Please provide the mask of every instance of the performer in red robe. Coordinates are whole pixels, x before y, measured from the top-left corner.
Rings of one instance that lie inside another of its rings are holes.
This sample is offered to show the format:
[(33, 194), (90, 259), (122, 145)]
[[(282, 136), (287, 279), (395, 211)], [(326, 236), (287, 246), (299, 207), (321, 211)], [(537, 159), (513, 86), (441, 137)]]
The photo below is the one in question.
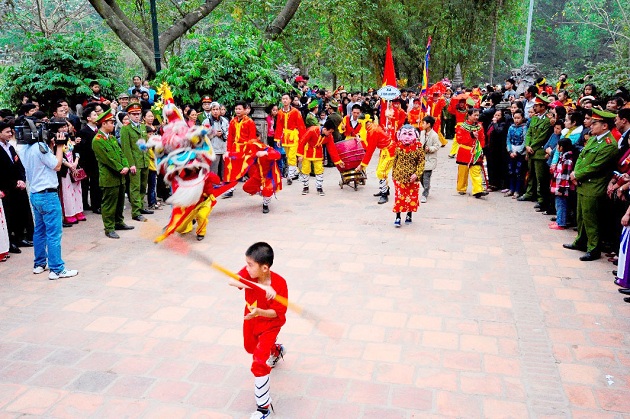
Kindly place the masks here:
[(308, 128), (300, 140), (297, 152), (298, 159), (302, 164), (300, 179), (303, 184), (303, 189), (302, 194), (305, 195), (309, 193), (309, 181), (312, 165), (315, 175), (317, 192), (320, 196), (324, 196), (323, 185), (323, 174), (324, 170), (323, 163), (323, 147), (325, 146), (334, 164), (343, 168), (344, 164), (341, 160), (334, 144), (334, 140), (332, 134), (336, 127), (333, 121), (327, 120), (322, 128), (315, 126)]
[(291, 97), (288, 93), (284, 93), (281, 100), (283, 107), (278, 112), (276, 117), (275, 134), (275, 141), (285, 149), (288, 167), (287, 183), (291, 185), (293, 180), (298, 179), (297, 158), (297, 151), (299, 139), (305, 133), (306, 129), (302, 116), (299, 110), (291, 106)]

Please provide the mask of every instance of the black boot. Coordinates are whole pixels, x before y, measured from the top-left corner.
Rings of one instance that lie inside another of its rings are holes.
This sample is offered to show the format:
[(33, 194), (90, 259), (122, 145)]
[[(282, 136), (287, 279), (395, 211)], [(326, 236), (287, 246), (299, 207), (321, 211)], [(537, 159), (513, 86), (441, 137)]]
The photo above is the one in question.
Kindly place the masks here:
[(378, 204), (383, 204), (388, 202), (388, 197), (386, 193), (382, 193), (384, 194), (380, 194), (380, 198), (379, 199)]

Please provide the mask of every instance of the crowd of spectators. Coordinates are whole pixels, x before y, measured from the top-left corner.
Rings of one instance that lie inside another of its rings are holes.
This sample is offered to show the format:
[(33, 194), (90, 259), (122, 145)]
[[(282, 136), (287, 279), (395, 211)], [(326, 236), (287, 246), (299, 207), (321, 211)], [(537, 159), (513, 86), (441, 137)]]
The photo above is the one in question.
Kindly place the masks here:
[[(486, 139), (484, 149), (487, 172), (486, 189), (520, 201), (536, 201), (535, 210), (551, 217), (549, 228), (556, 230), (578, 228), (578, 239), (564, 247), (586, 251), (581, 260), (594, 260), (606, 252), (614, 263), (618, 263), (620, 229), (628, 224), (628, 207), (630, 183), (629, 143), (630, 113), (628, 91), (621, 87), (612, 97), (601, 97), (593, 84), (586, 85), (579, 94), (571, 95), (565, 74), (553, 88), (542, 78), (523, 92), (516, 92), (516, 80), (507, 79), (504, 85), (468, 88), (450, 86), (433, 99), (444, 103), (440, 115), (433, 115), (441, 120), (438, 130), (445, 139), (453, 139), (457, 119), (451, 101), (464, 101), (464, 107), (478, 108)], [(102, 197), (99, 182), (99, 164), (92, 148), (93, 140), (98, 131), (97, 120), (106, 111), (111, 110), (115, 116), (114, 134), (120, 145), (125, 126), (142, 126), (147, 137), (161, 129), (159, 119), (152, 109), (157, 94), (147, 81), (136, 75), (131, 86), (115, 98), (104, 98), (97, 82), (90, 83), (92, 94), (73, 109), (65, 99), (57, 100), (49, 115), (43, 113), (35, 99), (25, 94), (17, 113), (0, 109), (0, 144), (4, 150), (0, 155), (0, 193), (5, 223), (0, 225), (0, 260), (5, 261), (9, 253), (20, 253), (20, 247), (33, 246), (34, 226), (26, 184), (27, 176), (19, 157), (21, 145), (13, 146), (13, 126), (25, 126), (27, 119), (39, 124), (50, 123), (49, 138), (65, 137), (69, 140), (63, 146), (47, 141), (53, 155), (61, 148), (61, 164), (57, 172), (59, 185), (56, 189), (62, 209), (61, 221), (64, 228), (76, 226), (86, 219), (85, 211), (101, 214)], [(378, 121), (382, 103), (376, 90), (371, 88), (364, 92), (348, 91), (342, 85), (334, 90), (309, 85), (308, 76), (299, 76), (294, 79), (291, 105), (301, 112), (306, 126), (322, 126), (330, 119), (339, 127), (345, 115), (356, 119), (355, 111)], [(218, 157), (211, 170), (221, 176), (230, 114), (228, 108), (205, 94), (199, 104), (181, 105), (182, 114), (189, 126), (208, 124), (213, 127), (212, 145)], [(134, 203), (134, 211), (141, 211), (138, 222), (160, 208), (171, 192), (156, 171), (154, 159), (150, 156), (147, 168), (148, 175), (147, 186), (142, 183), (142, 204)], [(615, 152), (591, 164), (587, 176), (580, 178), (580, 160), (591, 142), (608, 141), (608, 131), (614, 140)], [(415, 108), (420, 95), (417, 89), (402, 89), (397, 105), (405, 114)], [(278, 103), (267, 106), (267, 137), (273, 139)], [(606, 179), (604, 188), (595, 188), (584, 198), (584, 186), (596, 179)], [(135, 183), (131, 173), (125, 176), (127, 196), (131, 200), (130, 185)], [(343, 139), (338, 129), (334, 131), (335, 142)], [(3, 225), (8, 244), (3, 251)], [(617, 279), (630, 274), (622, 269)], [(545, 126), (530, 129), (542, 120)]]

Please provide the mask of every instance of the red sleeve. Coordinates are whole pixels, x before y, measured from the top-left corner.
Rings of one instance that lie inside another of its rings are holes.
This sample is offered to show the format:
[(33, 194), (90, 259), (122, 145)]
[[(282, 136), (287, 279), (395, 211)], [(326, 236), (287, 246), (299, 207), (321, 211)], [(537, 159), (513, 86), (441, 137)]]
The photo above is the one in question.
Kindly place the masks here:
[(221, 180), (218, 175), (213, 172), (209, 172), (208, 177), (208, 179), (212, 185), (213, 184), (218, 185), (222, 183)]
[(248, 140), (253, 140), (257, 138), (258, 138), (257, 131), (257, 127), (254, 121), (250, 118), (247, 122), (249, 135), (247, 139)]
[(457, 111), (457, 107), (458, 101), (453, 98), (451, 98), (451, 100), (447, 109), (447, 111), (453, 115), (456, 115)]
[(436, 101), (434, 114), (437, 118), (440, 115), (445, 105), (445, 100), (443, 99)]
[[(276, 294), (285, 298), (288, 300), (288, 291), (287, 284), (284, 278), (272, 271), (271, 276), (271, 287), (275, 290)], [(269, 301), (269, 308), (275, 310), (278, 316), (278, 320), (280, 320), (284, 323), (285, 319), (285, 315), (287, 310), (286, 306), (274, 300)]]
[(274, 138), (277, 142), (281, 140), (284, 129), (284, 124), (282, 116), (284, 115), (282, 111), (279, 111), (276, 117), (275, 131)]
[(328, 152), (333, 162), (333, 163), (337, 165), (341, 160), (341, 159), (336, 148), (334, 144), (334, 140), (332, 136), (333, 135), (328, 135), (325, 142)]
[(300, 135), (304, 134), (306, 130), (306, 127), (303, 119), (300, 112), (298, 111), (296, 112), (297, 118), (297, 128)]
[(278, 160), (281, 158), (281, 154), (276, 150), (272, 147), (269, 147), (265, 150), (267, 151), (267, 155), (266, 157), (271, 160)]
[(229, 124), (228, 130), (227, 147), (227, 151), (230, 153), (234, 152), (234, 143), (235, 129), (234, 124), (232, 119)]
[(368, 146), (366, 150), (366, 152), (363, 159), (362, 160), (361, 164), (365, 166), (368, 166), (371, 159), (376, 148), (377, 142), (377, 138), (376, 140), (375, 136), (377, 133), (373, 130), (367, 135), (368, 139)]
[(305, 145), (307, 142), (311, 131), (309, 128), (305, 133), (301, 134), (300, 133), (300, 138), (298, 144), (297, 155), (300, 156), (304, 156)]

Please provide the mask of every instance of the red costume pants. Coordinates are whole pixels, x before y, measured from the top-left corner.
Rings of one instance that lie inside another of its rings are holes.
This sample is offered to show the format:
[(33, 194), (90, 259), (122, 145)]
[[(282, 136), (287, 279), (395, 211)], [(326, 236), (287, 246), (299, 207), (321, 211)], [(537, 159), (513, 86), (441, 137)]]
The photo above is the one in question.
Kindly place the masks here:
[(243, 190), (247, 193), (253, 195), (262, 192), (262, 196), (268, 198), (272, 196), (274, 192), (274, 188), (271, 180), (262, 178), (259, 172), (255, 171), (249, 171), (249, 179), (245, 182), (243, 186)]
[(269, 374), (272, 368), (266, 363), (270, 356), (278, 335), (281, 329), (281, 327), (260, 322), (253, 320), (245, 320), (243, 325), (244, 347), (247, 352), (253, 355), (253, 360), (251, 370), (255, 377), (261, 377)]

